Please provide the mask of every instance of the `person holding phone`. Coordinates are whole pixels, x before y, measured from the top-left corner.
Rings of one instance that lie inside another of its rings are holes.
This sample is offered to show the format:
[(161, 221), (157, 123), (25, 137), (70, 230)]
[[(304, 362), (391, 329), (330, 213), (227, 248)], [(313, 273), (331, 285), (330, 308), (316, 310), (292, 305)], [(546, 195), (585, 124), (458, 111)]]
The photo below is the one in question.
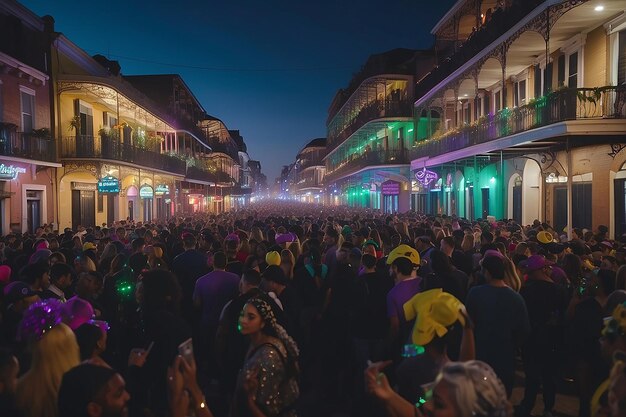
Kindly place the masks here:
[(299, 353), (297, 345), (278, 322), (271, 303), (262, 297), (256, 297), (246, 302), (239, 319), (239, 328), (241, 333), (250, 338), (250, 345), (244, 365), (238, 376), (234, 402), (231, 412), (231, 416), (251, 416), (258, 417), (267, 416), (296, 417), (294, 406), (299, 394), (299, 387), (297, 382), (298, 370), (297, 362)]

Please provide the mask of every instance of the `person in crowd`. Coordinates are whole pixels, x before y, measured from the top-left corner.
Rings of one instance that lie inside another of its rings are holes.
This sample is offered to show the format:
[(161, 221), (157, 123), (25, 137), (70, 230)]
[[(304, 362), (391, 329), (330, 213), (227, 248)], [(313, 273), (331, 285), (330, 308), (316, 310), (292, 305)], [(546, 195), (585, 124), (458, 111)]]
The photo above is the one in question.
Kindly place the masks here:
[(239, 322), (241, 333), (249, 338), (250, 346), (242, 369), (238, 377), (232, 416), (295, 416), (295, 403), (299, 396), (299, 389), (297, 381), (298, 371), (297, 363), (299, 351), (295, 342), (278, 322), (273, 307), (266, 301), (260, 298), (252, 298), (245, 305), (240, 317)]
[[(473, 416), (494, 417), (510, 417), (513, 409), (507, 399), (507, 394), (504, 385), (490, 366), (483, 362), (475, 360), (466, 362), (450, 362), (444, 365), (433, 383), (432, 388), (429, 392), (429, 401), (424, 398), (416, 403), (409, 402), (394, 392), (382, 370), (389, 362), (371, 364), (366, 371), (365, 375), (368, 391), (382, 402), (386, 410), (388, 416), (407, 417), (438, 415), (445, 412), (447, 416), (456, 417)], [(415, 407), (418, 403), (420, 408)]]
[(128, 413), (128, 404), (130, 396), (126, 389), (124, 378), (117, 372), (110, 368), (88, 363), (84, 363), (71, 369), (63, 375), (60, 385), (57, 403), (60, 416), (67, 417), (105, 416), (110, 417), (126, 417)]
[(15, 403), (15, 395), (17, 383), (17, 379), (20, 369), (19, 361), (8, 348), (0, 348), (0, 415), (8, 417), (20, 417), (21, 413), (17, 409)]
[(185, 251), (173, 259), (172, 266), (172, 271), (177, 278), (182, 289), (182, 315), (187, 322), (193, 324), (196, 322), (193, 305), (193, 294), (197, 280), (208, 272), (207, 265), (207, 259), (204, 254), (196, 250), (197, 241), (194, 235), (186, 231), (182, 236), (182, 244)]
[(476, 358), (489, 364), (504, 384), (508, 396), (511, 395), (514, 383), (515, 363), (515, 356), (530, 331), (530, 327), (527, 309), (523, 298), (504, 283), (504, 260), (499, 256), (487, 256), (482, 260), (481, 269), (487, 283), (474, 287), (468, 293), (465, 304), (469, 315), (475, 326), (476, 352)]
[(55, 300), (46, 300), (34, 304), (27, 310), (21, 323), (20, 336), (29, 343), (32, 349), (32, 360), (30, 368), (17, 382), (15, 399), (18, 410), (26, 417), (58, 417), (57, 400), (58, 390), (64, 373), (80, 363), (79, 348), (72, 330), (62, 322), (61, 311), (61, 304)]
[(564, 352), (563, 343), (565, 319), (565, 312), (569, 298), (565, 288), (554, 283), (551, 278), (552, 266), (542, 255), (533, 255), (524, 262), (523, 267), (527, 273), (527, 280), (520, 292), (525, 302), (528, 313), (530, 325), (530, 333), (522, 348), (522, 354), (525, 377), (525, 386), (524, 397), (517, 411), (517, 416), (530, 416), (540, 387), (543, 388), (544, 415), (553, 414), (556, 398), (556, 390), (560, 360)]
[(50, 284), (41, 294), (41, 298), (44, 299), (54, 298), (64, 302), (66, 301), (66, 291), (68, 291), (72, 283), (72, 278), (73, 272), (70, 266), (64, 263), (56, 263), (50, 267), (49, 274)]
[(424, 276), (421, 284), (423, 290), (427, 290), (435, 288), (441, 288), (445, 291), (453, 295), (459, 300), (464, 301), (466, 296), (468, 284), (468, 278), (466, 274), (452, 265), (450, 257), (440, 250), (433, 249), (430, 253), (430, 267), (433, 272)]
[(101, 355), (106, 351), (108, 325), (106, 322), (94, 320), (90, 320), (89, 322), (83, 324), (74, 330), (76, 338), (80, 351), (80, 358), (82, 362), (107, 367), (111, 367), (102, 359)]

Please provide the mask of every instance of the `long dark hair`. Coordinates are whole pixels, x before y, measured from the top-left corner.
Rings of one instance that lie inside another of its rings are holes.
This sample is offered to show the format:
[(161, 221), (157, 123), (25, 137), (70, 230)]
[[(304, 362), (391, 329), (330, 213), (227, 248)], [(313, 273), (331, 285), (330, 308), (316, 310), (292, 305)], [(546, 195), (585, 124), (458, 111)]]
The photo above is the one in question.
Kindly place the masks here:
[(165, 310), (177, 314), (180, 312), (181, 288), (176, 278), (171, 272), (161, 269), (153, 269), (142, 274), (143, 295), (142, 308), (145, 313), (160, 310)]

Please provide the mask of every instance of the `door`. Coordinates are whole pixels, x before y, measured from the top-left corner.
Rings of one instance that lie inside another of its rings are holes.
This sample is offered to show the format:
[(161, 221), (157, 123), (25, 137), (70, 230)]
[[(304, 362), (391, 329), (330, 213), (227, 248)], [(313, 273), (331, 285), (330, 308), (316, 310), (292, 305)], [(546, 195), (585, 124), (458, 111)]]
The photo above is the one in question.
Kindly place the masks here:
[(153, 199), (143, 199), (143, 218), (144, 222), (147, 222), (152, 220), (153, 206)]
[(80, 190), (72, 190), (72, 229), (76, 231), (81, 222), (81, 213), (80, 194)]
[(513, 189), (513, 203), (512, 201), (513, 207), (513, 211), (512, 215), (514, 221), (521, 225), (522, 213), (522, 186), (514, 186)]
[(30, 198), (27, 202), (27, 225), (29, 233), (34, 233), (37, 228), (41, 226), (41, 221), (40, 200), (31, 200)]
[(81, 225), (87, 227), (91, 227), (95, 226), (95, 191), (82, 191), (81, 189), (80, 194), (81, 220)]
[[(572, 214), (573, 219), (572, 220), (573, 226), (577, 228), (585, 228), (592, 229), (592, 183), (574, 183), (572, 187), (572, 199), (573, 203)], [(560, 231), (561, 229), (556, 229)]]
[(614, 182), (615, 204), (615, 225), (616, 233), (615, 235), (616, 239), (626, 232), (626, 179), (615, 179)]
[(474, 210), (474, 190), (473, 186), (470, 185), (470, 186), (466, 188), (466, 203), (467, 205), (466, 216), (468, 220), (474, 220), (475, 215)]
[(127, 217), (129, 221), (133, 221), (134, 219), (134, 200), (128, 200), (128, 215)]
[(490, 194), (490, 189), (488, 188), (482, 188), (481, 190), (482, 204), (482, 218), (486, 219), (489, 214)]
[(554, 208), (553, 219), (554, 223), (553, 226), (555, 230), (560, 231), (567, 225), (567, 188), (563, 187), (554, 187)]

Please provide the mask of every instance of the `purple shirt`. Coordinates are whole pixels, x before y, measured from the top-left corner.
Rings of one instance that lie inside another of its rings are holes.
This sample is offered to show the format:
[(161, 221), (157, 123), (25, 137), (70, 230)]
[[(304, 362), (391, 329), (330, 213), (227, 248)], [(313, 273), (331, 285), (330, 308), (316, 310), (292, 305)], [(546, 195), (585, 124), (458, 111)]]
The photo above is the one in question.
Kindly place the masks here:
[(419, 288), (421, 281), (421, 276), (413, 279), (406, 279), (397, 283), (389, 292), (387, 295), (387, 318), (398, 317), (401, 323), (406, 322), (404, 314), (403, 305), (419, 292)]
[(210, 326), (217, 326), (220, 313), (227, 302), (234, 298), (238, 293), (238, 287), (240, 279), (236, 274), (224, 271), (213, 271), (199, 278), (196, 282), (193, 296), (194, 300), (199, 299), (201, 304), (202, 312), (202, 324)]

